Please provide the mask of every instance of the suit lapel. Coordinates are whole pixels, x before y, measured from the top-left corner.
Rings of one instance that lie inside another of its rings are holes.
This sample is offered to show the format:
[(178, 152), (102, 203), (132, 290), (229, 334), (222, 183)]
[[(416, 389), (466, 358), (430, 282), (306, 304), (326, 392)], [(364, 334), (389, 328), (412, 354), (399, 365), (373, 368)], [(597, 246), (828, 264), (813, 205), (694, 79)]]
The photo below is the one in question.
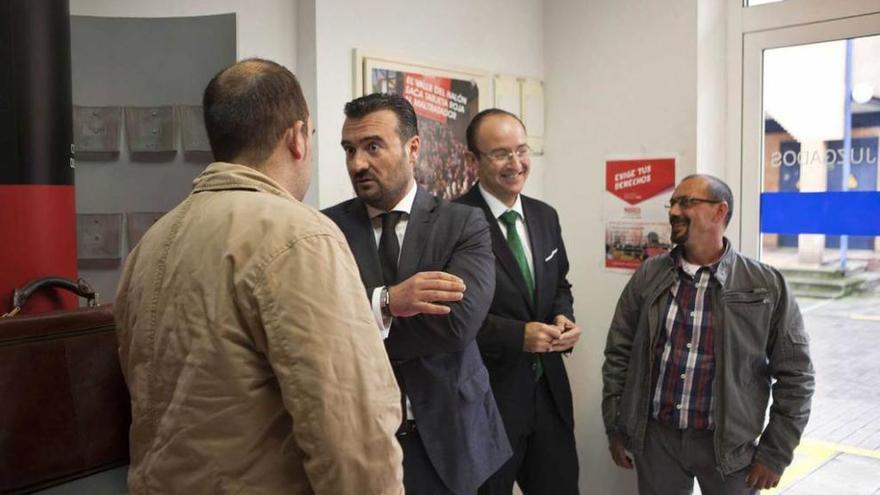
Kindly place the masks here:
[(417, 185), (417, 190), (410, 214), (405, 233), (398, 265), (398, 280), (404, 280), (417, 272), (421, 256), (425, 249), (425, 244), (436, 216), (439, 201)]
[(545, 240), (540, 231), (541, 226), (538, 217), (539, 213), (533, 206), (532, 202), (520, 194), (525, 220), (525, 224), (527, 229), (530, 242), (534, 275), (535, 295), (536, 296), (535, 307), (539, 309), (542, 303), (541, 296), (544, 291), (540, 290), (541, 284), (544, 278), (544, 253), (546, 252), (544, 244)]
[(472, 206), (477, 206), (482, 209), (489, 224), (492, 238), (493, 251), (499, 263), (504, 269), (515, 283), (517, 288), (530, 308), (534, 310), (534, 301), (532, 301), (524, 278), (517, 262), (512, 252), (508, 246), (506, 239), (498, 223), (498, 219), (493, 214), (475, 183), (466, 198)]
[(349, 219), (349, 228), (344, 230), (350, 232), (349, 243), (360, 272), (363, 283), (367, 288), (380, 286), (384, 285), (375, 237), (372, 224), (364, 204), (361, 200), (356, 199), (351, 202), (347, 211)]

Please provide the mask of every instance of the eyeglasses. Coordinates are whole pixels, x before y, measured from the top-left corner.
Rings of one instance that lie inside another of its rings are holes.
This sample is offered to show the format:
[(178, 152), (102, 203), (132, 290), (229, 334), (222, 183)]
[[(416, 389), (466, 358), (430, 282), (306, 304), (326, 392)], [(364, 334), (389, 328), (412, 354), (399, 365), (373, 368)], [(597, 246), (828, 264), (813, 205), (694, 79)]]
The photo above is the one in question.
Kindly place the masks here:
[(484, 155), (494, 162), (499, 163), (506, 163), (515, 157), (518, 160), (523, 160), (529, 157), (531, 151), (528, 145), (522, 145), (515, 150), (497, 149), (487, 153), (479, 152), (478, 150), (478, 154)]
[(685, 209), (689, 208), (697, 204), (701, 203), (718, 204), (724, 202), (721, 200), (715, 200), (700, 198), (694, 198), (686, 196), (680, 196), (678, 197), (671, 198), (669, 202), (665, 204), (665, 208), (670, 209), (677, 204), (680, 208)]

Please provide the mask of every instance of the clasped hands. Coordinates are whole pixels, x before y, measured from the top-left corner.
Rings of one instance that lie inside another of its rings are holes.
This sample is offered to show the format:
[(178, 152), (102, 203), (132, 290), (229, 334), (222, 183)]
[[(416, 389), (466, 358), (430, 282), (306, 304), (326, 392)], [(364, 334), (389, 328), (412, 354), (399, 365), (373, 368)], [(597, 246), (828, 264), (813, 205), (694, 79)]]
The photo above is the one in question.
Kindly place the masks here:
[[(437, 315), (448, 314), (452, 309), (444, 303), (456, 302), (463, 299), (466, 286), (460, 277), (441, 271), (427, 271), (418, 273), (398, 284), (389, 288), (389, 310), (393, 317), (408, 317), (420, 314)], [(566, 351), (574, 347), (582, 332), (579, 326), (563, 315), (557, 315), (552, 325), (539, 322), (526, 322), (523, 351), (537, 353)]]
[(523, 346), (523, 351), (534, 353), (559, 352), (572, 349), (578, 340), (582, 332), (580, 327), (565, 316), (560, 314), (555, 317), (552, 325), (539, 322), (526, 322)]

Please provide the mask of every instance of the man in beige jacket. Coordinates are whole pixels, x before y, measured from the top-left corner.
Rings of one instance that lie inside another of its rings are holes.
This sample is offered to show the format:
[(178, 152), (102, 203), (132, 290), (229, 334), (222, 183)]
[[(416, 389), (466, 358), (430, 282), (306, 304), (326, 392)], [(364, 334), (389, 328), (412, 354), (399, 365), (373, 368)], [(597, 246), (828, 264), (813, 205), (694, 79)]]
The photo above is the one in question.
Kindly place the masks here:
[(367, 494), (402, 494), (402, 455), (394, 434), (401, 421), (400, 395), (346, 240), (330, 219), (300, 202), (308, 188), (311, 171), (311, 119), (297, 79), (287, 69), (266, 60), (250, 59), (223, 70), (209, 83), (204, 96), (205, 122), (216, 162), (195, 179), (192, 194), (149, 230), (127, 260), (115, 303), (122, 366), (131, 395), (132, 407), (130, 493)]

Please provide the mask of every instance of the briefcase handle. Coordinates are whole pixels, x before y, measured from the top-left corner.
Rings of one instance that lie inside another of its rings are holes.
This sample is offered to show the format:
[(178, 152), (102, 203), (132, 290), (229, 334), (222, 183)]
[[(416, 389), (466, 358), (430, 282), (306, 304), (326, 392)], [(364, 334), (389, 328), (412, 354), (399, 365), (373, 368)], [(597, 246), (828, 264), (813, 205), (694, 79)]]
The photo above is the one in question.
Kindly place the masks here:
[(87, 303), (89, 307), (93, 307), (97, 306), (98, 300), (98, 295), (94, 290), (84, 279), (80, 278), (76, 281), (60, 277), (44, 277), (32, 281), (21, 287), (14, 290), (13, 294), (12, 309), (8, 312), (0, 316), (2, 318), (15, 316), (22, 308), (32, 294), (42, 289), (49, 288), (55, 288), (64, 289), (75, 293), (79, 296), (87, 299)]

